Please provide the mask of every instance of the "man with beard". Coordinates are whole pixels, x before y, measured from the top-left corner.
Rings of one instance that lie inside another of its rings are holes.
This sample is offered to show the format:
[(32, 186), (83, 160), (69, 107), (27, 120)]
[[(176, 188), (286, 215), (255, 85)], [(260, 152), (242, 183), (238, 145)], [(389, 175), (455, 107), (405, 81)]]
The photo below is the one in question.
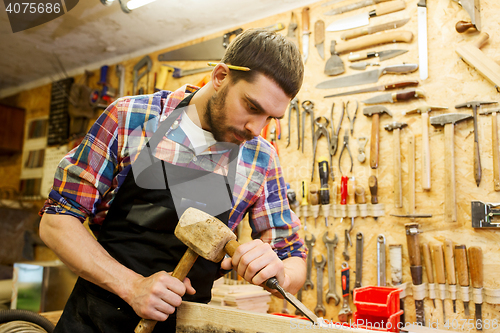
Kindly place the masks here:
[[(175, 331), (175, 309), (184, 300), (208, 303), (213, 282), (225, 271), (234, 269), (249, 282), (260, 285), (275, 275), (282, 287), (292, 293), (296, 293), (305, 281), (305, 248), (297, 233), (301, 223), (290, 209), (286, 195), (286, 189), (276, 150), (258, 134), (270, 120), (282, 118), (290, 101), (299, 91), (304, 76), (300, 53), (294, 44), (278, 34), (260, 29), (251, 29), (239, 35), (229, 46), (223, 59), (213, 70), (210, 82), (200, 89), (187, 85), (174, 92), (161, 91), (156, 94), (121, 98), (108, 107), (92, 127), (82, 143), (70, 152), (60, 162), (49, 197), (41, 211), (40, 237), (79, 277), (55, 332), (131, 332), (142, 317), (159, 321), (154, 331)], [(248, 212), (254, 240), (240, 246), (233, 257), (216, 264), (199, 257), (184, 282), (169, 276), (187, 248), (172, 233), (180, 217), (188, 207), (198, 208), (218, 218), (234, 230)], [(93, 238), (82, 225), (86, 218), (97, 239)], [(248, 72), (230, 69), (230, 65), (249, 67)]]

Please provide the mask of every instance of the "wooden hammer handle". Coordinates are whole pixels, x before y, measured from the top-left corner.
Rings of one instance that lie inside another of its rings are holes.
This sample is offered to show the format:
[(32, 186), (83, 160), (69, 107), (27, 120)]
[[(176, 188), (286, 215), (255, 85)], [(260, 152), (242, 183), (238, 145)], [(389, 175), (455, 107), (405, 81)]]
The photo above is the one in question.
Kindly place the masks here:
[[(188, 249), (183, 256), (174, 270), (172, 276), (182, 281), (184, 280), (187, 275), (194, 264), (198, 257), (198, 254), (189, 248)], [(148, 333), (152, 332), (157, 322), (158, 321), (147, 319), (141, 319), (141, 320), (134, 330), (135, 333)]]
[(370, 140), (370, 166), (373, 170), (378, 168), (379, 156), (378, 157), (379, 151), (379, 114), (375, 113), (372, 117), (371, 142)]

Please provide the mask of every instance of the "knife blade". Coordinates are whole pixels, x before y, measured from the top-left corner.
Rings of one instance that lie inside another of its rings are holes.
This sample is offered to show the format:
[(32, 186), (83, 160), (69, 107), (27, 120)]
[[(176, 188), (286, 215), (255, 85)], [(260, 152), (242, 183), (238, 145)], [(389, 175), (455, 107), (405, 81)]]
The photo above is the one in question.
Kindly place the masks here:
[(324, 98), (328, 98), (356, 94), (368, 92), (380, 91), (391, 90), (407, 87), (418, 86), (419, 82), (415, 80), (411, 80), (409, 81), (402, 81), (385, 85), (381, 85), (350, 91), (339, 93), (324, 96)]
[(380, 3), (381, 2), (388, 1), (390, 0), (364, 0), (355, 3), (336, 8), (328, 11), (323, 14), (326, 15), (336, 15), (351, 11), (357, 9)]
[(346, 40), (366, 35), (373, 34), (377, 32), (394, 29), (404, 26), (411, 18), (406, 18), (404, 19), (398, 20), (378, 25), (366, 27), (367, 28), (362, 28), (347, 32), (341, 35), (341, 39)]
[(302, 42), (303, 58), (304, 64), (305, 64), (308, 58), (309, 42), (309, 37), (310, 33), (309, 28), (309, 7), (305, 7), (302, 11), (302, 27), (303, 31)]
[(424, 80), (428, 78), (428, 72), (427, 39), (427, 15), (426, 0), (419, 0), (417, 5), (418, 19), (418, 51), (419, 57), (420, 75), (420, 79)]
[(361, 60), (379, 57), (379, 61), (382, 61), (390, 59), (405, 53), (409, 51), (408, 50), (398, 49), (394, 50), (374, 51), (370, 52), (354, 53), (349, 54), (348, 59), (349, 61), (353, 62)]
[(391, 103), (406, 101), (416, 98), (425, 98), (425, 94), (423, 90), (417, 89), (410, 89), (401, 92), (381, 94), (362, 101), (365, 104)]
[(358, 85), (377, 82), (382, 75), (387, 74), (405, 74), (413, 72), (418, 69), (418, 64), (401, 64), (399, 65), (394, 65), (382, 67), (382, 68), (338, 78), (336, 78), (324, 81), (315, 86), (319, 89), (325, 89), (338, 88)]
[(406, 3), (402, 0), (397, 0), (385, 3), (379, 4), (376, 9), (369, 12), (341, 19), (334, 22), (327, 27), (326, 31), (338, 31), (361, 27), (369, 24), (369, 18), (383, 15), (402, 10), (406, 8)]
[(325, 28), (324, 21), (323, 20), (319, 20), (315, 22), (314, 30), (315, 40), (315, 45), (318, 52), (322, 60), (324, 60), (325, 59), (324, 54), (324, 48), (325, 32)]

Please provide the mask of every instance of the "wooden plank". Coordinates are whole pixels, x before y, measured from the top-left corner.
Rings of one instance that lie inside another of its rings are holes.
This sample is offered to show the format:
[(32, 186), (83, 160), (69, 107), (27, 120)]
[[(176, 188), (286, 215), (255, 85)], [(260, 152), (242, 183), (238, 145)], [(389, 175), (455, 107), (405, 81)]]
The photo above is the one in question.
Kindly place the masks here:
[[(276, 315), (256, 313), (234, 309), (203, 304), (187, 302), (183, 302), (181, 306), (177, 309), (177, 327), (176, 332), (180, 333), (195, 332), (224, 332), (253, 333), (257, 332), (276, 333), (286, 333), (291, 331), (299, 333), (305, 333), (310, 331), (315, 328), (320, 329), (319, 326), (313, 327), (310, 321), (294, 318), (290, 318)], [(360, 333), (379, 332), (377, 331), (343, 327), (339, 324), (321, 328), (321, 332), (339, 333), (344, 332)]]

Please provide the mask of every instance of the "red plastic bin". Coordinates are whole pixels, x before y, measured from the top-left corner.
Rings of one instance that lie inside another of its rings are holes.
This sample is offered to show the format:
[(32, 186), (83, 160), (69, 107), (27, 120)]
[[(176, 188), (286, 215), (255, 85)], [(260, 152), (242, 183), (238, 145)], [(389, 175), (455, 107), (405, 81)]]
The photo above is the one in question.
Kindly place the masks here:
[(399, 295), (402, 289), (391, 287), (368, 286), (366, 287), (356, 288), (353, 292), (353, 301), (356, 306), (358, 314), (370, 315), (378, 317), (384, 317), (388, 318), (400, 311)]
[(389, 332), (398, 332), (399, 330), (398, 325), (400, 317), (403, 314), (404, 310), (400, 310), (393, 314), (388, 317), (368, 315), (366, 314), (361, 314), (358, 312), (353, 313), (353, 319), (356, 328), (368, 329), (371, 330)]

